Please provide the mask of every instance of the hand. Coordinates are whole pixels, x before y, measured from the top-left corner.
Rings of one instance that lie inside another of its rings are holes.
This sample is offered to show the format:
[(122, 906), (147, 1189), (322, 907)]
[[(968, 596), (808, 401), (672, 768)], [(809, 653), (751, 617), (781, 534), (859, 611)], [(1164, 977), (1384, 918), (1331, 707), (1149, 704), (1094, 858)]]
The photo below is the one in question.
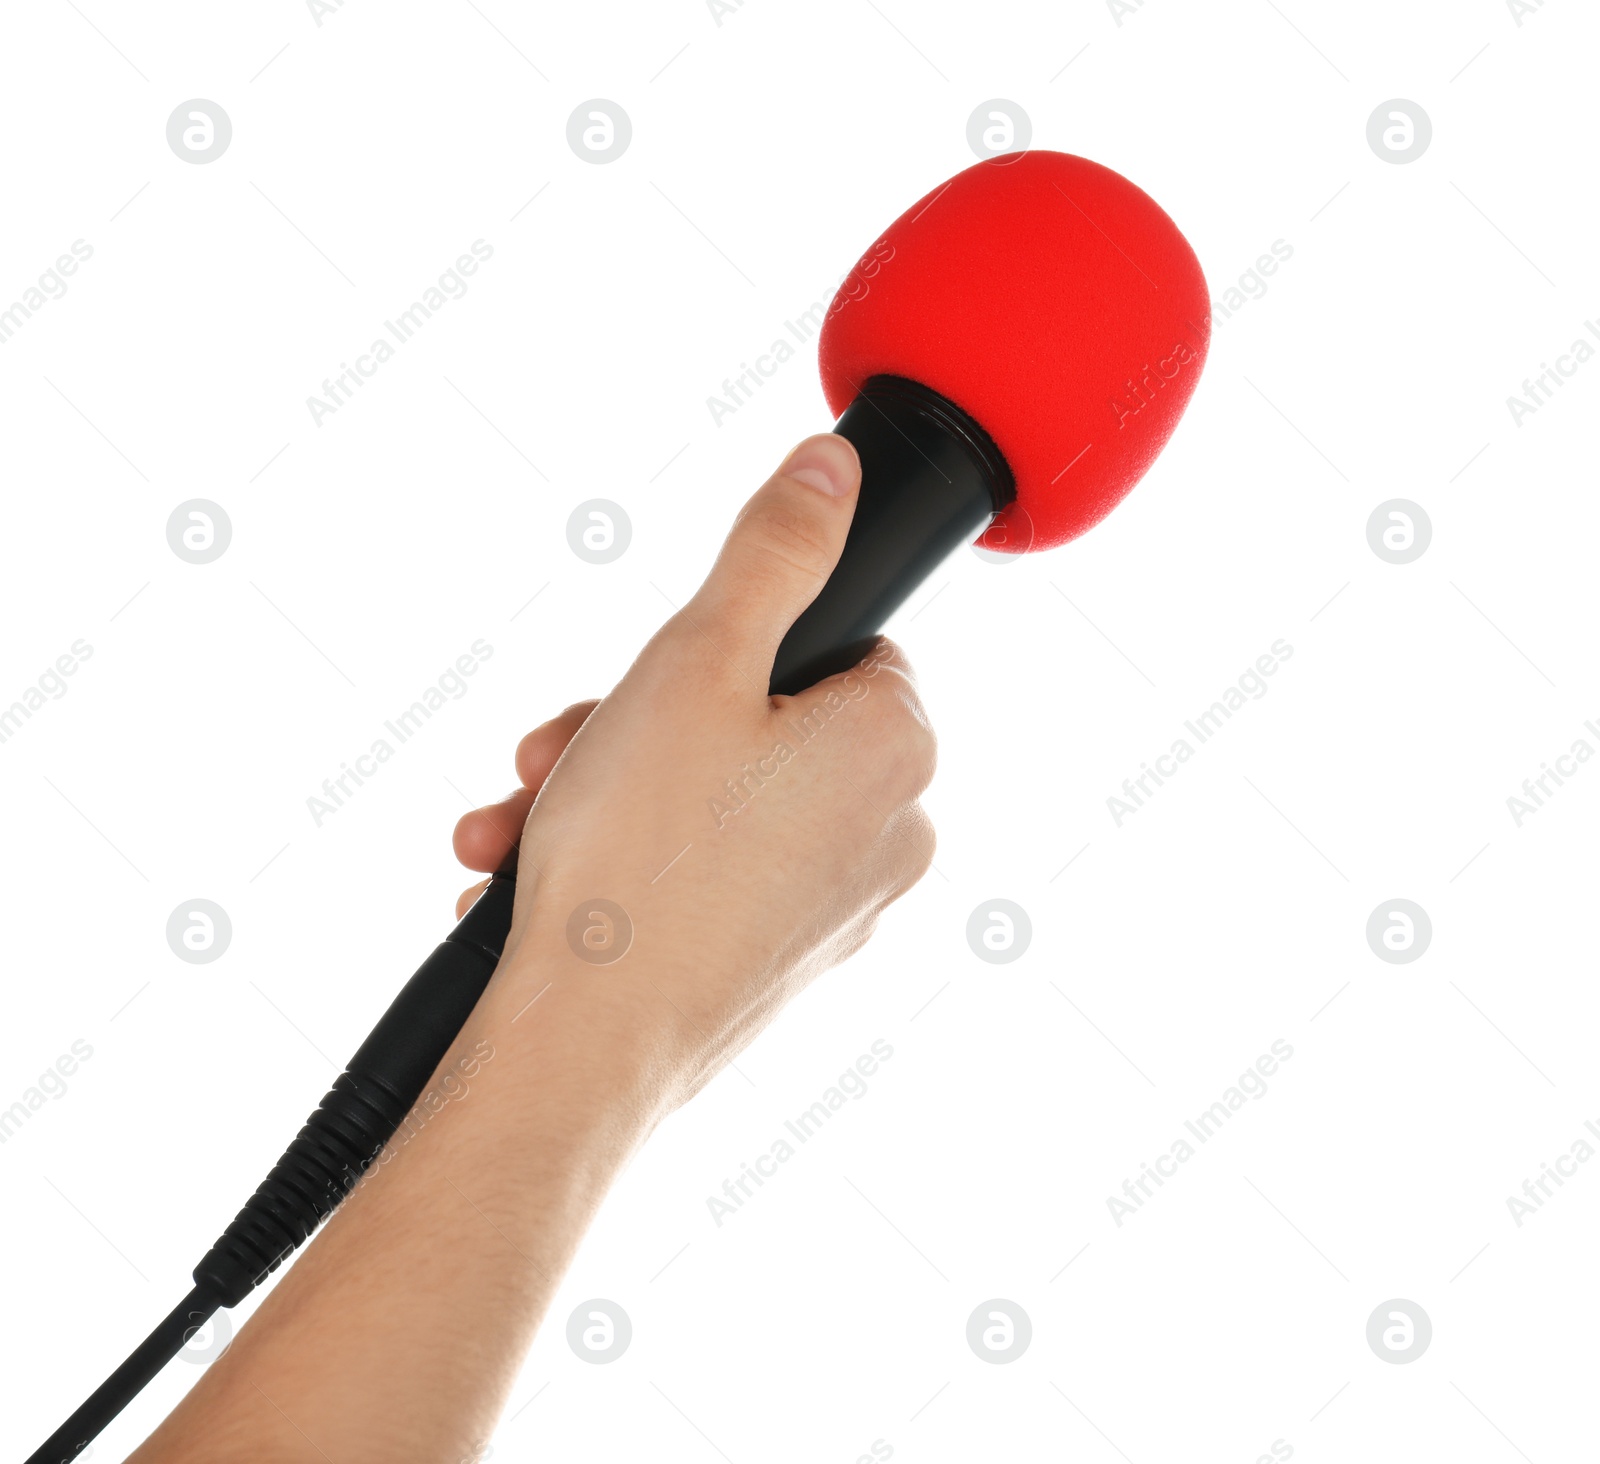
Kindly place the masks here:
[(858, 667), (793, 698), (767, 696), (775, 649), (837, 562), (853, 512), (860, 467), (848, 441), (825, 434), (805, 441), (741, 512), (704, 586), (658, 633), (609, 697), (573, 707), (523, 740), (517, 760), (524, 787), (501, 804), (466, 816), (456, 830), (457, 851), (468, 865), (485, 871), (499, 863), (518, 817), (524, 817), (514, 929), (490, 995), (516, 1008), (550, 983), (560, 1005), (583, 1008), (582, 1033), (649, 1076), (648, 1105), (674, 1106), (695, 1091), (819, 972), (847, 957), (868, 938), (881, 911), (919, 879), (932, 862), (933, 830), (917, 800), (933, 774), (935, 743), (904, 658), (886, 641)]

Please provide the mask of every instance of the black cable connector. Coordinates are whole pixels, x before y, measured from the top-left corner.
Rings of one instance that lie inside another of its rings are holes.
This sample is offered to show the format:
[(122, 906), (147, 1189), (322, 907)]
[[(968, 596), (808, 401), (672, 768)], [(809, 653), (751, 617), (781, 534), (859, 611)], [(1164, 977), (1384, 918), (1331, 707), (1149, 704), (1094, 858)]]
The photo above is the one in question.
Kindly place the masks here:
[(195, 1289), (26, 1463), (63, 1464), (76, 1458), (182, 1348), (218, 1309), (234, 1307), (302, 1245), (353, 1189), (412, 1110), (482, 994), (498, 962), (511, 924), (516, 864), (514, 853), (452, 932), (406, 984), (263, 1183), (194, 1270)]

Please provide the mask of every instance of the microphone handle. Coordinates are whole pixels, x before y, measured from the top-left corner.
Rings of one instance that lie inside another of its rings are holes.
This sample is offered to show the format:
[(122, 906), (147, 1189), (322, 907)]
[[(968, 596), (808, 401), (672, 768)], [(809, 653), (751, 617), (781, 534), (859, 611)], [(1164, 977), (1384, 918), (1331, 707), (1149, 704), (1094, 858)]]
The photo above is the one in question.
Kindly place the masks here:
[(516, 866), (514, 851), (458, 924), (406, 983), (279, 1161), (193, 1272), (195, 1283), (225, 1307), (234, 1307), (301, 1245), (353, 1189), (421, 1098), (428, 1082), (466, 1022), (495, 969), (511, 926)]
[[(350, 1193), (412, 1111), (475, 1006), (499, 961), (511, 924), (516, 868), (515, 850), (456, 927), (405, 985), (262, 1184), (194, 1270), (195, 1290), (107, 1382), (30, 1459), (29, 1464), (55, 1464), (75, 1457), (169, 1361), (219, 1307), (234, 1307), (296, 1251)], [(940, 394), (902, 377), (870, 377), (834, 427), (857, 447), (863, 486), (839, 564), (813, 603), (796, 621), (777, 651), (769, 688), (773, 694), (792, 694), (854, 665), (868, 652), (882, 626), (944, 558), (972, 537), (1015, 496), (1013, 476), (996, 446), (979, 425)]]
[(888, 375), (869, 377), (833, 429), (853, 443), (862, 464), (862, 482), (855, 514), (838, 564), (815, 601), (796, 620), (776, 654), (770, 686), (772, 694), (794, 695), (824, 678), (849, 669), (867, 653), (884, 624), (950, 553), (971, 542), (994, 514), (1015, 500), (1015, 484), (1010, 468), (984, 429), (950, 400), (912, 380)]

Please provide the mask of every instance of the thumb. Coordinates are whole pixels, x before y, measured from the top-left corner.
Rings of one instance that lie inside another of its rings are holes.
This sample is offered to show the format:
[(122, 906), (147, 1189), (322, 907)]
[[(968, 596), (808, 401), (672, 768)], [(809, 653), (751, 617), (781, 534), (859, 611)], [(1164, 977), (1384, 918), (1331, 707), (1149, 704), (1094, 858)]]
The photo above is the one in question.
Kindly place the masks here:
[(861, 472), (856, 450), (848, 440), (835, 434), (819, 434), (803, 440), (740, 512), (704, 585), (694, 598), (695, 620), (719, 646), (770, 669), (773, 652), (801, 612), (813, 601), (839, 560), (854, 513)]

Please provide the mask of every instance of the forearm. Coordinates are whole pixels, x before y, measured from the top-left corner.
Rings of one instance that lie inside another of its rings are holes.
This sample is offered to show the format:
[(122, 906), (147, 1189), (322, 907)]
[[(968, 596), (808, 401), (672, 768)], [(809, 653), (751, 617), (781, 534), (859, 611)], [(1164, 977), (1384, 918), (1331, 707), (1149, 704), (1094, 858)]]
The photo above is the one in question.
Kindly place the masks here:
[(529, 1007), (545, 981), (514, 956), (504, 964), (439, 1073), (476, 1054), (480, 1065), (463, 1094), (449, 1100), (408, 1139), (403, 1128), (388, 1151), (179, 1408), (133, 1457), (137, 1464), (167, 1464), (336, 1460), (467, 1459), (488, 1439), (561, 1274), (614, 1176), (659, 1116), (647, 1079), (648, 1057), (584, 984), (560, 977)]

